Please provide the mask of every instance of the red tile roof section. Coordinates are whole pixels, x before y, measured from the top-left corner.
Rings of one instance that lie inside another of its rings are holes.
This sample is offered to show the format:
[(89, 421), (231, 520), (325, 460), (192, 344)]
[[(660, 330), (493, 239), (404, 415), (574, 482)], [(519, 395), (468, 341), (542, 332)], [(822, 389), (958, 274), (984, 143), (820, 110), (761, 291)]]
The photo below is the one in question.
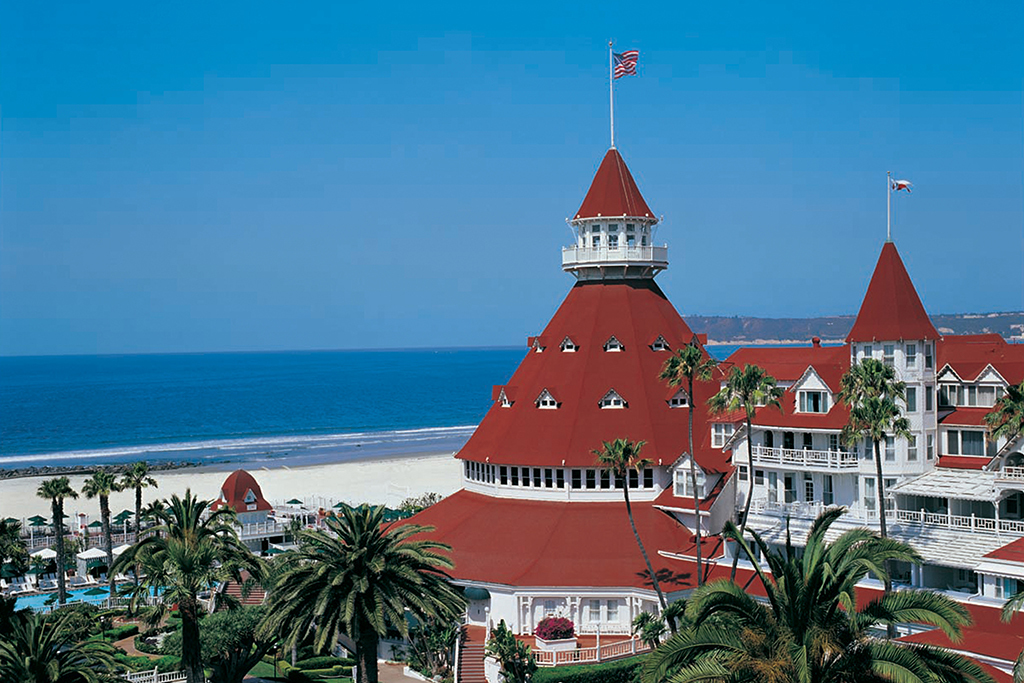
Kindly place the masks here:
[(1024, 564), (1024, 538), (1019, 538), (983, 556), (989, 558), (1020, 563)]
[(982, 408), (961, 407), (939, 416), (939, 423), (948, 426), (972, 426), (985, 427), (984, 417), (994, 409), (986, 407)]
[[(641, 456), (666, 466), (688, 451), (687, 408), (670, 408), (665, 384), (657, 376), (671, 351), (652, 351), (648, 341), (662, 334), (673, 350), (690, 342), (694, 335), (653, 280), (577, 282), (545, 329), (544, 336), (559, 340), (568, 335), (580, 346), (576, 352), (561, 352), (555, 344), (540, 353), (529, 351), (508, 383), (518, 389), (519, 398), (510, 408), (494, 404), (458, 456), (463, 459), (509, 465), (587, 467), (595, 464), (593, 450), (601, 447), (601, 442), (618, 438), (647, 441)], [(708, 472), (727, 471), (729, 454), (710, 447), (710, 429), (703, 405), (719, 389), (717, 380), (695, 383), (694, 441), (699, 465)], [(598, 402), (613, 387), (629, 404), (624, 409), (602, 409)], [(547, 387), (559, 403), (558, 409), (539, 409), (533, 402)], [(612, 334), (624, 344), (623, 352), (605, 352), (601, 347)]]
[(1007, 343), (999, 334), (981, 334), (977, 335), (952, 335), (944, 337), (937, 346), (937, 369), (941, 370), (947, 366), (951, 367), (962, 380), (969, 382), (974, 380), (990, 365), (1009, 383), (1016, 385), (1024, 381), (1024, 345)]
[(893, 340), (937, 339), (939, 335), (926, 312), (894, 244), (888, 241), (883, 247), (858, 315), (847, 337), (847, 342), (863, 342)]
[(984, 656), (1013, 662), (1024, 647), (1024, 615), (1017, 613), (1010, 624), (1004, 623), (1000, 620), (1000, 608), (967, 603), (963, 605), (969, 611), (973, 624), (964, 631), (963, 640), (958, 643), (951, 643), (939, 629), (900, 638), (901, 641), (931, 644), (951, 648)]
[(624, 161), (616, 149), (610, 149), (602, 161), (581, 206), (575, 214), (575, 218), (615, 217), (627, 216), (631, 217), (654, 218), (653, 213), (646, 203)]
[[(455, 567), (448, 572), (457, 579), (516, 586), (568, 587), (573, 586), (652, 588), (622, 502), (558, 502), (496, 498), (461, 490), (411, 518), (409, 522), (437, 527), (426, 536), (450, 544)], [(674, 562), (657, 555), (657, 550), (680, 552), (694, 543), (692, 535), (682, 526), (648, 502), (634, 502), (632, 506), (636, 524), (664, 590), (677, 591), (696, 585), (696, 577)], [(595, 544), (595, 534), (599, 535), (601, 541)]]
[(960, 456), (944, 455), (939, 457), (938, 466), (952, 469), (975, 470), (982, 470), (992, 459), (988, 457), (970, 456)]
[[(256, 511), (265, 511), (274, 509), (264, 498), (259, 485), (251, 474), (240, 468), (229, 475), (222, 486), (220, 498), (210, 506), (213, 511), (225, 505), (240, 513)], [(249, 510), (245, 498), (250, 489), (255, 495), (254, 502), (256, 506), (253, 510)]]

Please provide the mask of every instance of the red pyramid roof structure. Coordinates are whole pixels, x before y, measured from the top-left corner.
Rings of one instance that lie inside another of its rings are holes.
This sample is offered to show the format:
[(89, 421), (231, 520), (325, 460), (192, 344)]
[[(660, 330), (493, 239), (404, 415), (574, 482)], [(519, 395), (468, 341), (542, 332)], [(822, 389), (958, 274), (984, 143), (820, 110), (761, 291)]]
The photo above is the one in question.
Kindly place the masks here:
[[(671, 408), (668, 401), (673, 393), (657, 377), (670, 351), (655, 351), (650, 347), (661, 335), (673, 350), (693, 341), (694, 334), (652, 279), (577, 282), (507, 384), (506, 397), (516, 397), (509, 408), (495, 403), (457, 457), (467, 460), (521, 466), (594, 467), (593, 450), (601, 447), (601, 441), (623, 438), (647, 441), (641, 456), (666, 467), (689, 449), (686, 412), (689, 408)], [(710, 472), (731, 471), (728, 453), (711, 448), (706, 411), (698, 409), (694, 415), (694, 446), (700, 466)], [(695, 384), (696, 405), (701, 406), (718, 390), (718, 380)], [(627, 403), (625, 408), (602, 408), (598, 403), (612, 389)], [(558, 403), (557, 409), (540, 409), (535, 402), (546, 389)], [(623, 345), (623, 351), (605, 351), (605, 343), (613, 336)], [(563, 352), (559, 346), (567, 336), (578, 347), (574, 352)]]
[(847, 337), (847, 342), (860, 342), (890, 340), (938, 339), (939, 335), (927, 314), (894, 244), (886, 241), (880, 255), (856, 320)]
[[(238, 469), (229, 475), (222, 486), (220, 498), (211, 505), (211, 509), (215, 510), (225, 506), (232, 508), (237, 512), (268, 511), (273, 509), (269, 502), (263, 497), (261, 489), (254, 477), (244, 469)], [(250, 500), (245, 499), (252, 493)], [(251, 509), (249, 505), (256, 505)]]
[(606, 154), (601, 163), (581, 206), (573, 219), (623, 216), (647, 218), (654, 218), (653, 213), (646, 203), (623, 159), (617, 150), (612, 147)]

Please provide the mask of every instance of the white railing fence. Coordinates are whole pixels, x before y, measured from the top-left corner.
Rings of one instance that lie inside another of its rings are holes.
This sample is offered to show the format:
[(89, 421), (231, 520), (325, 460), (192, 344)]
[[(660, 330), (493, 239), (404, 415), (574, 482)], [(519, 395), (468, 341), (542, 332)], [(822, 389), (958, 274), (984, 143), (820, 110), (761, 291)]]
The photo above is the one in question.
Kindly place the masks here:
[(573, 650), (555, 651), (532, 649), (536, 662), (538, 666), (553, 666), (569, 664), (596, 663), (630, 656), (649, 651), (649, 646), (635, 638), (619, 641), (597, 647), (586, 647)]
[(1024, 535), (1024, 520), (1006, 520), (972, 516), (961, 516), (944, 513), (936, 513), (923, 510), (918, 511), (902, 509), (893, 510), (896, 520), (905, 523), (926, 526), (933, 526), (958, 530), (984, 533)]
[(1005, 467), (1000, 470), (996, 471), (996, 480), (1024, 481), (1024, 467), (1011, 466), (1009, 467)]
[(122, 678), (130, 683), (177, 683), (186, 681), (187, 677), (184, 671), (160, 673), (156, 668), (150, 671), (130, 672), (122, 675)]
[(581, 247), (577, 246), (563, 247), (562, 258), (563, 265), (582, 263), (611, 262), (646, 262), (667, 263), (667, 246), (628, 246), (624, 245), (616, 247)]
[(755, 463), (787, 465), (804, 468), (811, 467), (837, 470), (858, 469), (858, 453), (838, 450), (810, 450), (770, 447), (754, 445), (751, 450), (751, 454)]

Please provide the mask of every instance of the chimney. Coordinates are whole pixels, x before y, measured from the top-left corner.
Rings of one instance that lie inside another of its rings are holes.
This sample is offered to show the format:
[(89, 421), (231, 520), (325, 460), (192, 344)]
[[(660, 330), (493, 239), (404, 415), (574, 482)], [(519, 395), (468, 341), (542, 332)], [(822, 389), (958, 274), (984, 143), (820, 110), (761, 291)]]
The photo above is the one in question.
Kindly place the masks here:
[(813, 347), (817, 347), (816, 348), (821, 346), (821, 341), (820, 337), (816, 336), (811, 339)]

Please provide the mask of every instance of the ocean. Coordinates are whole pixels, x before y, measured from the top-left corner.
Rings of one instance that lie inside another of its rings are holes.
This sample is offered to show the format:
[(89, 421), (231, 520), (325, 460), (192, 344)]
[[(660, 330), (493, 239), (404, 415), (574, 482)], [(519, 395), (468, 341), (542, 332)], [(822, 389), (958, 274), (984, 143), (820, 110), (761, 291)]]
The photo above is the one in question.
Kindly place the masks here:
[[(302, 465), (411, 453), (455, 451), (463, 445), (491, 405), (491, 385), (506, 383), (526, 352), (523, 348), (449, 349), (24, 357), (0, 357), (0, 468), (113, 464), (141, 460), (209, 464), (252, 463)], [(727, 356), (735, 346), (708, 347), (718, 358)]]

